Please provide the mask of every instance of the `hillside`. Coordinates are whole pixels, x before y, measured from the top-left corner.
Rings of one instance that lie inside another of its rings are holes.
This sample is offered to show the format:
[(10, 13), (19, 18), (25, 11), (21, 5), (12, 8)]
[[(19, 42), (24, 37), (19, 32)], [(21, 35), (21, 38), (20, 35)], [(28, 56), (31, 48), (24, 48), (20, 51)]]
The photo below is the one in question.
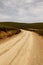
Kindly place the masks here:
[(0, 29), (4, 28), (11, 29), (18, 29), (16, 30), (21, 29), (23, 29), (31, 31), (33, 31), (40, 34), (41, 35), (43, 35), (43, 23), (23, 23), (11, 22), (0, 22)]
[(25, 29), (30, 28), (32, 28), (36, 29), (34, 28), (39, 29), (43, 29), (43, 23), (23, 23), (11, 22), (0, 22), (0, 26), (4, 26), (4, 24), (7, 28), (7, 26), (11, 27), (10, 26), (17, 28), (21, 28)]

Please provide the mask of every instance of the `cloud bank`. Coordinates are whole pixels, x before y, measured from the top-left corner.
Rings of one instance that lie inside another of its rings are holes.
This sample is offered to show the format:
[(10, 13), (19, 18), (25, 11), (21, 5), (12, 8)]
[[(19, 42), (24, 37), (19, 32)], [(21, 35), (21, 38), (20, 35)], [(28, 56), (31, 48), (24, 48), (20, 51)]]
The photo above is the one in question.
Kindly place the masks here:
[(13, 21), (17, 22), (15, 21), (20, 22), (29, 22), (27, 23), (32, 22), (43, 22), (43, 0), (0, 0), (0, 21)]

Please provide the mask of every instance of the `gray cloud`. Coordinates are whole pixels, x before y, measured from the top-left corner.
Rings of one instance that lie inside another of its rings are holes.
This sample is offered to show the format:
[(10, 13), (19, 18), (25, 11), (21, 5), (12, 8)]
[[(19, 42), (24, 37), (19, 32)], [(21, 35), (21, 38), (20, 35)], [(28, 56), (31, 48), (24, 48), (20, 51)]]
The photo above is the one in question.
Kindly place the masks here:
[(33, 22), (35, 21), (38, 22), (36, 21), (42, 22), (43, 20), (43, 0), (0, 0), (0, 18), (1, 16), (0, 21), (2, 20), (13, 21), (22, 21), (27, 22), (25, 21), (29, 22)]

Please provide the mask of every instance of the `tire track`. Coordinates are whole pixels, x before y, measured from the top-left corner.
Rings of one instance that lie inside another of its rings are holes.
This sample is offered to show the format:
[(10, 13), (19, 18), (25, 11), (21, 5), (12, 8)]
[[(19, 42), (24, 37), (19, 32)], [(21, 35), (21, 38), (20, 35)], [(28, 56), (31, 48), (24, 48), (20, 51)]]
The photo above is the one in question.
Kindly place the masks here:
[[(6, 52), (12, 47), (18, 43), (16, 42), (18, 42), (25, 36), (26, 32), (20, 36), (20, 38), (13, 43), (12, 41), (12, 43), (8, 43), (7, 46), (6, 45), (2, 46), (1, 44), (0, 49), (0, 56)], [(16, 39), (19, 37), (15, 38)], [(6, 47), (6, 49), (4, 48)]]
[[(14, 41), (14, 38), (12, 38), (13, 39), (13, 43), (11, 43), (12, 45), (9, 44), (9, 46), (8, 47), (12, 46), (11, 48), (0, 56), (0, 65), (43, 65), (43, 38), (40, 37), (40, 36), (32, 32), (26, 31), (24, 30), (23, 32), (24, 32), (25, 34), (21, 33), (21, 36), (22, 36), (22, 34), (23, 34), (23, 37), (20, 37), (20, 35), (17, 36)], [(19, 38), (17, 38), (19, 36), (21, 39), (17, 42), (17, 39), (19, 39)], [(5, 45), (7, 42), (5, 42)], [(16, 44), (14, 42), (17, 42)], [(13, 45), (13, 43), (16, 45)], [(2, 45), (4, 45), (3, 43)], [(7, 48), (5, 48), (6, 50)], [(5, 46), (3, 47), (4, 48)], [(6, 46), (7, 47), (7, 45)], [(12, 45), (13, 45), (13, 46)]]
[(27, 39), (26, 39), (23, 45), (20, 49), (17, 54), (12, 60), (9, 64), (10, 65), (11, 65), (11, 64), (18, 56), (21, 52), (25, 46), (27, 41), (26, 40), (28, 40), (28, 38), (29, 34), (28, 33)]
[[(30, 54), (31, 47), (32, 41), (30, 38), (32, 38), (31, 34), (29, 39), (29, 34), (27, 38), (28, 38), (26, 41), (26, 43), (19, 53), (19, 54), (13, 61), (13, 63), (12, 61), (10, 65), (27, 65), (29, 56)], [(29, 41), (29, 42), (28, 43), (28, 41)]]
[[(14, 56), (16, 56), (17, 53), (22, 46), (22, 45), (24, 45), (24, 43), (28, 35), (28, 34), (25, 35), (24, 38), (22, 38), (22, 40), (20, 42), (18, 42), (18, 44), (16, 46), (9, 50), (9, 51), (0, 57), (1, 60), (0, 60), (0, 65), (3, 65), (4, 62), (6, 63), (4, 65), (8, 65), (9, 62), (13, 59)], [(3, 57), (4, 59), (2, 59)], [(3, 61), (3, 63), (1, 61)], [(24, 41), (23, 40), (24, 40)], [(14, 54), (14, 55), (13, 55)], [(6, 57), (5, 56), (6, 56)], [(5, 57), (5, 58), (4, 57)], [(6, 60), (5, 60), (6, 59)], [(10, 61), (9, 60), (10, 60)], [(8, 62), (8, 63), (7, 62)], [(2, 63), (2, 64), (1, 63)]]
[[(32, 47), (30, 53), (30, 57), (28, 59), (28, 64), (26, 65), (43, 65), (43, 38), (37, 34), (35, 32), (33, 35), (33, 40)], [(31, 62), (31, 63), (30, 64), (30, 62)]]

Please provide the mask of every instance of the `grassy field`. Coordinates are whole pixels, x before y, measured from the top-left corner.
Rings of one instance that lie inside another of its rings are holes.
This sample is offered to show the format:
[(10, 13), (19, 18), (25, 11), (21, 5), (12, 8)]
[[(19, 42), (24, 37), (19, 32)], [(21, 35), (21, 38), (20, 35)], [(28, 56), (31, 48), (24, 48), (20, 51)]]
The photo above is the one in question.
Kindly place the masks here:
[(43, 23), (23, 23), (11, 22), (0, 22), (0, 31), (1, 29), (7, 31), (5, 30), (10, 30), (11, 29), (16, 30), (25, 29), (26, 30), (33, 31), (43, 36)]

